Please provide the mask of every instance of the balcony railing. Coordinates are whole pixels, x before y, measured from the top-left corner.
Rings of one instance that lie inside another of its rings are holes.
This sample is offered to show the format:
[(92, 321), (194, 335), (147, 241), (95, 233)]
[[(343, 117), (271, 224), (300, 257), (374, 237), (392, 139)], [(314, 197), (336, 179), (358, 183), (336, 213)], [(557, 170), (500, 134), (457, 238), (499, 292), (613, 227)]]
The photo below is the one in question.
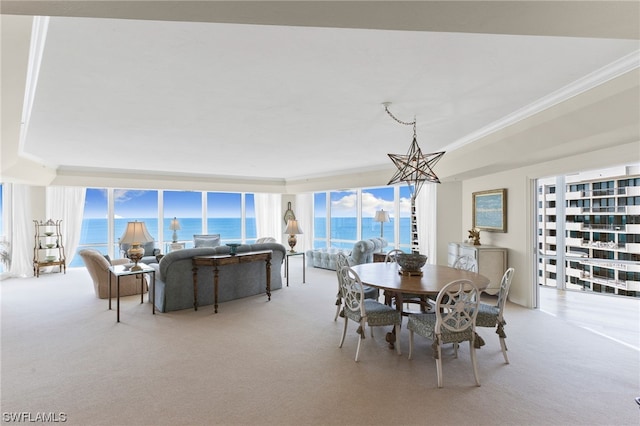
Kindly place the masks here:
[(626, 225), (616, 224), (588, 224), (583, 223), (582, 228), (582, 229), (587, 230), (601, 230), (622, 231), (626, 231)]

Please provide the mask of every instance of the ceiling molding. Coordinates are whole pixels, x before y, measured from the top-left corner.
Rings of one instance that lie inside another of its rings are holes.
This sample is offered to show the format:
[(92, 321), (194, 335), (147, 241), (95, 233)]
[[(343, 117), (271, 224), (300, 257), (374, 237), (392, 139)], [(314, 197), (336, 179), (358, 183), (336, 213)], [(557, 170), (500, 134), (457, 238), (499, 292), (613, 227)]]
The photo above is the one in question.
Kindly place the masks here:
[(618, 60), (611, 64), (583, 77), (527, 106), (514, 112), (491, 124), (480, 129), (446, 146), (446, 151), (451, 151), (462, 147), (530, 117), (543, 111), (590, 90), (631, 71), (640, 68), (640, 49)]

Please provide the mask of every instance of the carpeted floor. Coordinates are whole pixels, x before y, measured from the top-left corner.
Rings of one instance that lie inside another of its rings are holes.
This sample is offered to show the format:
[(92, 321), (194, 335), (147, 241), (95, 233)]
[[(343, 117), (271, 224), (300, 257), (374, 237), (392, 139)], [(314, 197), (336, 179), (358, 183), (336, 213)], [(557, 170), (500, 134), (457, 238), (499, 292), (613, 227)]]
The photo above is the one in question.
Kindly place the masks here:
[(384, 340), (385, 329), (375, 329), (373, 340), (367, 332), (358, 364), (354, 360), (357, 336), (352, 322), (343, 349), (338, 348), (343, 321), (334, 322), (336, 281), (334, 272), (308, 267), (305, 285), (300, 282), (301, 270), (292, 264), (290, 286), (274, 292), (270, 303), (261, 295), (221, 304), (217, 315), (210, 306), (152, 316), (151, 306), (134, 296), (123, 298), (119, 325), (114, 311), (107, 311), (107, 301), (95, 298), (88, 273), (83, 269), (71, 269), (65, 274), (46, 274), (36, 278), (0, 281), (2, 315), (1, 382), (2, 422), (7, 423), (23, 413), (31, 419), (52, 413), (62, 416), (68, 425), (578, 425), (639, 425), (640, 411), (633, 398), (640, 395), (639, 351), (541, 312), (509, 304), (506, 313), (510, 365), (504, 364), (497, 336), (492, 329), (478, 329), (488, 344), (477, 352), (482, 387), (475, 387), (467, 346), (462, 346), (457, 360), (450, 349), (444, 356), (444, 389), (436, 388), (436, 369), (428, 340), (417, 337), (417, 349), (413, 360), (408, 360), (408, 332), (402, 331), (402, 357), (388, 348)]

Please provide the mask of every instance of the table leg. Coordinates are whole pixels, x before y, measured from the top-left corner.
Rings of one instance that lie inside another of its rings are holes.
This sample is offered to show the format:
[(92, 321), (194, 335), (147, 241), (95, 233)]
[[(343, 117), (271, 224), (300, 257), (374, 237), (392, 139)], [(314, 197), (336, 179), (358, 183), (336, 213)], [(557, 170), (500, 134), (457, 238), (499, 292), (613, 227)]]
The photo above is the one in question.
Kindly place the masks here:
[(155, 271), (153, 271), (152, 274), (152, 314), (156, 315), (155, 314), (155, 286), (156, 282), (155, 277)]
[(108, 282), (108, 309), (110, 310), (112, 309), (111, 300), (111, 291), (112, 279), (112, 275), (111, 271), (109, 271)]
[[(390, 306), (393, 299), (395, 298), (396, 304), (396, 310), (400, 311), (401, 317), (402, 317), (403, 308), (402, 310), (403, 302), (402, 293), (398, 292), (393, 293), (385, 290), (385, 303)], [(385, 339), (388, 344), (390, 349), (395, 349), (396, 335), (396, 329), (394, 326), (391, 332), (386, 333)]]
[(304, 252), (302, 253), (303, 263), (302, 267), (303, 271), (303, 283), (307, 282), (306, 281), (306, 276), (305, 278), (306, 272), (306, 263), (305, 254)]
[(219, 269), (217, 265), (214, 268), (214, 313), (218, 313), (218, 295), (219, 275)]
[(286, 285), (288, 288), (289, 284), (289, 256), (286, 256), (285, 254), (285, 269)]
[(194, 310), (197, 311), (198, 304), (197, 297), (197, 273), (198, 269), (195, 265), (192, 270), (193, 272), (193, 281), (194, 301)]
[(140, 274), (141, 286), (141, 304), (143, 304), (144, 291), (145, 277), (144, 273), (142, 274)]
[(120, 279), (119, 275), (116, 279), (117, 285), (117, 322), (120, 322), (119, 313), (120, 315)]
[[(268, 298), (269, 302), (270, 301), (271, 295), (271, 259), (269, 256), (266, 261), (266, 291)], [(287, 276), (287, 286), (288, 284), (288, 274)]]

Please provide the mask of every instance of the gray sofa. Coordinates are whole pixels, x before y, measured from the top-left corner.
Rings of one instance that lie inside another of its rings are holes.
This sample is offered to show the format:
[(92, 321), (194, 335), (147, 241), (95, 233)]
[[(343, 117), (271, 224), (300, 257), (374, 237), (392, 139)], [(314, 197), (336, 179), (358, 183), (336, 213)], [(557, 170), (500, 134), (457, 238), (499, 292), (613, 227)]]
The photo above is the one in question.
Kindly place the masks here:
[(307, 258), (307, 264), (314, 267), (335, 270), (336, 268), (336, 260), (338, 252), (344, 252), (347, 256), (350, 266), (354, 265), (373, 262), (373, 253), (381, 251), (387, 245), (387, 241), (382, 238), (373, 238), (365, 240), (361, 240), (355, 243), (352, 250), (349, 252), (345, 250), (331, 248), (329, 249), (323, 249), (309, 250), (305, 253)]
[[(160, 312), (167, 312), (184, 309), (193, 309), (194, 299), (192, 257), (197, 256), (203, 256), (221, 254), (228, 254), (231, 249), (227, 246), (192, 248), (173, 251), (162, 257), (159, 263), (149, 265), (156, 269), (155, 306)], [(218, 303), (249, 296), (266, 293), (266, 272), (265, 263), (261, 261), (221, 266), (219, 270), (219, 284)], [(253, 251), (272, 250), (270, 287), (272, 291), (282, 288), (282, 281), (281, 268), (286, 251), (283, 245), (276, 243), (265, 243), (261, 244), (243, 245), (236, 248), (238, 253)], [(213, 292), (213, 267), (198, 267), (198, 307), (214, 304)]]

